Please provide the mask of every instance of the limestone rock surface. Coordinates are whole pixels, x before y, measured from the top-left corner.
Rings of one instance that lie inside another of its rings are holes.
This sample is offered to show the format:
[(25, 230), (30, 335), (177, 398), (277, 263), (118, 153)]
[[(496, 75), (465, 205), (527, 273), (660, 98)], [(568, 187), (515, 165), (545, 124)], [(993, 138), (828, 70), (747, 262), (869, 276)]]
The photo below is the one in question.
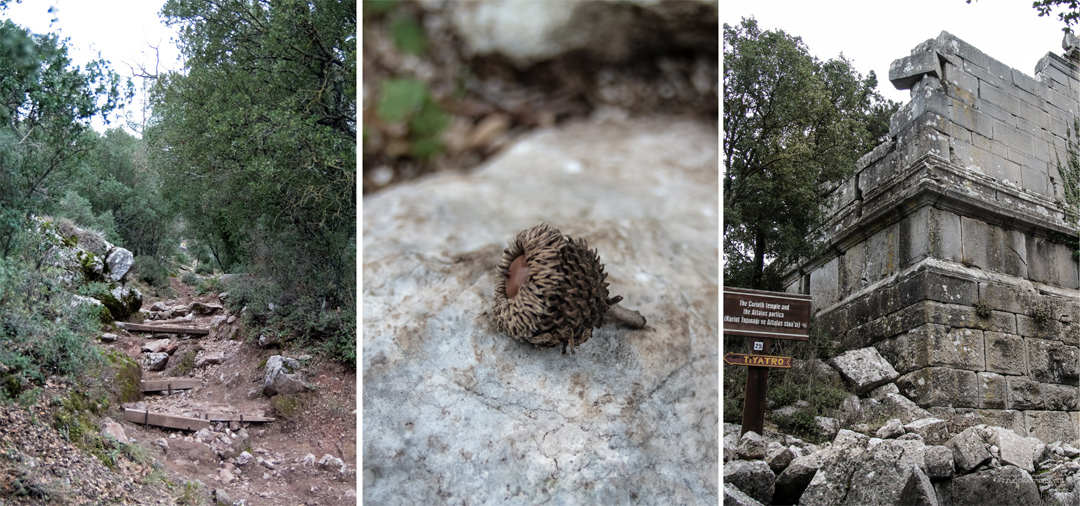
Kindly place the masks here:
[(899, 377), (898, 373), (888, 361), (873, 347), (868, 347), (860, 349), (848, 351), (834, 358), (831, 363), (839, 371), (842, 376), (853, 384), (859, 394), (868, 392)]
[[(363, 327), (363, 501), (375, 504), (629, 504), (715, 504), (719, 501), (718, 464), (718, 163), (716, 126), (669, 118), (641, 118), (633, 120), (592, 120), (534, 132), (470, 175), (445, 174), (405, 184), (364, 199)], [(623, 306), (640, 311), (649, 323), (639, 331), (606, 322), (573, 355), (520, 342), (498, 332), (489, 317), (498, 259), (513, 234), (544, 221), (598, 250), (613, 295), (623, 295)]]

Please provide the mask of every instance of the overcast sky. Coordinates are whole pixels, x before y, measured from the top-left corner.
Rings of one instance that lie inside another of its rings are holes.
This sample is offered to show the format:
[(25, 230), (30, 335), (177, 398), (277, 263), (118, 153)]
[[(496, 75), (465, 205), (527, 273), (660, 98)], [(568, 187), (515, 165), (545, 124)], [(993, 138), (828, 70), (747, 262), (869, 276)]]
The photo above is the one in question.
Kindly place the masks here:
[(837, 58), (842, 52), (864, 76), (873, 69), (878, 77), (880, 89), (887, 99), (908, 102), (910, 92), (896, 90), (887, 79), (891, 61), (908, 55), (913, 47), (946, 31), (971, 44), (993, 58), (1033, 77), (1036, 63), (1048, 52), (1062, 53), (1063, 24), (1055, 16), (1039, 17), (1030, 0), (978, 0), (969, 5), (963, 0), (911, 0), (903, 2), (829, 1), (755, 0), (720, 0), (721, 22), (733, 25), (738, 24), (742, 17), (755, 17), (763, 30), (781, 29), (789, 34), (802, 37), (811, 54), (823, 60)]
[[(19, 4), (13, 3), (0, 15), (36, 33), (56, 33), (69, 38), (69, 55), (75, 65), (83, 66), (87, 62), (100, 57), (112, 62), (112, 69), (122, 76), (129, 77), (141, 66), (153, 73), (157, 58), (152, 45), (160, 49), (160, 72), (182, 68), (175, 42), (175, 31), (165, 26), (157, 15), (165, 0), (24, 0)], [(137, 97), (127, 108), (135, 121), (141, 121), (141, 97)], [(132, 78), (137, 90), (142, 84), (141, 80)], [(102, 124), (95, 124), (95, 129), (102, 130)]]

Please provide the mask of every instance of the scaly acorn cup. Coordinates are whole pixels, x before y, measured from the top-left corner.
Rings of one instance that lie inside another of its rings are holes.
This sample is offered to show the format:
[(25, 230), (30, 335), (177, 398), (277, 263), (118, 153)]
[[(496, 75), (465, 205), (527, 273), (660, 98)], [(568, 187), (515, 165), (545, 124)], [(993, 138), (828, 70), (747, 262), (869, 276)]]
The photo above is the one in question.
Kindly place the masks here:
[(592, 335), (592, 329), (600, 327), (605, 316), (621, 322), (633, 328), (643, 328), (646, 322), (640, 313), (617, 306), (622, 296), (609, 297), (607, 276), (595, 250), (589, 250), (585, 240), (562, 235), (559, 230), (543, 223), (519, 233), (511, 240), (499, 263), (494, 302), (494, 317), (497, 328), (511, 337), (541, 346), (561, 346), (563, 354), (588, 340)]

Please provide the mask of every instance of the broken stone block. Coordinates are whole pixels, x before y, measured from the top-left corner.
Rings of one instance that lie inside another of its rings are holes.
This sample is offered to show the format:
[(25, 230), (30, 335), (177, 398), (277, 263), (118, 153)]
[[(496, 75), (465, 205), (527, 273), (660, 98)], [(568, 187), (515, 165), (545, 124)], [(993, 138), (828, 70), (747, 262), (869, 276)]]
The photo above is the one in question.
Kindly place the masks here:
[(955, 473), (953, 453), (951, 449), (945, 446), (936, 445), (927, 447), (924, 452), (924, 460), (926, 464), (928, 477), (933, 481), (935, 481), (952, 478)]
[(889, 79), (896, 89), (901, 90), (911, 89), (915, 83), (927, 75), (938, 78), (943, 76), (940, 60), (936, 51), (928, 50), (895, 60), (890, 64)]
[(167, 364), (169, 357), (168, 353), (162, 352), (157, 353), (150, 353), (144, 356), (144, 365), (147, 370), (152, 371), (159, 371), (164, 370)]
[(209, 365), (215, 365), (223, 363), (225, 359), (224, 352), (216, 351), (212, 352), (208, 352), (200, 355), (196, 360), (195, 365), (198, 369)]
[(986, 442), (981, 436), (978, 426), (965, 429), (944, 444), (952, 450), (956, 470), (961, 473), (965, 473), (977, 466), (991, 459)]
[(853, 384), (857, 393), (861, 395), (875, 388), (898, 378), (899, 374), (881, 355), (874, 347), (869, 347), (856, 350), (848, 351), (832, 359), (831, 363), (840, 373), (843, 377)]
[(1043, 504), (1037, 486), (1029, 474), (1023, 470), (1011, 465), (989, 469), (975, 473), (957, 477), (941, 484), (938, 489), (939, 504), (1006, 505), (1034, 505)]
[(763, 504), (771, 504), (775, 488), (776, 476), (766, 463), (760, 460), (747, 461), (743, 460), (733, 460), (724, 465), (724, 472), (723, 481), (732, 485)]
[(889, 439), (896, 438), (903, 435), (905, 432), (901, 422), (899, 419), (894, 418), (887, 421), (885, 425), (880, 428), (876, 433), (877, 437), (883, 439)]
[(150, 341), (143, 344), (141, 348), (142, 352), (156, 353), (160, 353), (164, 352), (169, 347), (170, 343), (170, 339), (159, 339), (161, 340)]
[(747, 460), (757, 460), (765, 458), (767, 451), (767, 444), (763, 437), (753, 431), (749, 431), (741, 436), (738, 448), (738, 454), (740, 458)]
[(924, 418), (904, 426), (905, 432), (919, 434), (928, 445), (935, 445), (942, 444), (949, 439), (947, 424), (944, 420), (933, 418)]

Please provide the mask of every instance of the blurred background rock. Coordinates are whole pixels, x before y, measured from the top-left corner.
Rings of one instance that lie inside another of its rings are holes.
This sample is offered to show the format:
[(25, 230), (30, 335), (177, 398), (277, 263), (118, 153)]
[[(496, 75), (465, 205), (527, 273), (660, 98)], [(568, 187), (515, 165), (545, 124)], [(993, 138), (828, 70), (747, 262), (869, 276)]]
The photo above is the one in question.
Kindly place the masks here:
[(365, 195), (433, 171), (468, 171), (532, 129), (596, 115), (624, 117), (659, 114), (694, 117), (714, 124), (718, 117), (718, 13), (716, 0), (661, 2), (644, 0), (612, 1), (569, 0), (554, 2), (528, 0), (471, 2), (386, 0), (363, 2), (363, 190)]

